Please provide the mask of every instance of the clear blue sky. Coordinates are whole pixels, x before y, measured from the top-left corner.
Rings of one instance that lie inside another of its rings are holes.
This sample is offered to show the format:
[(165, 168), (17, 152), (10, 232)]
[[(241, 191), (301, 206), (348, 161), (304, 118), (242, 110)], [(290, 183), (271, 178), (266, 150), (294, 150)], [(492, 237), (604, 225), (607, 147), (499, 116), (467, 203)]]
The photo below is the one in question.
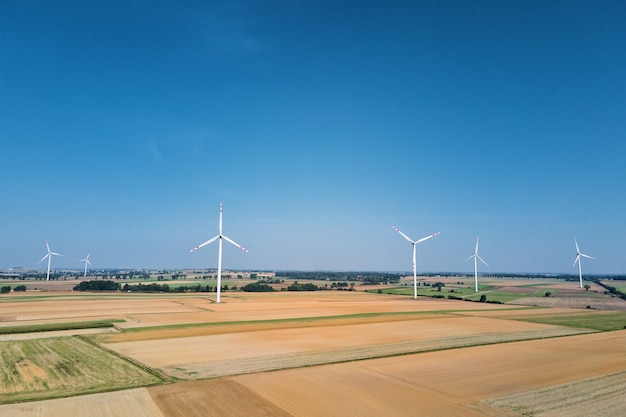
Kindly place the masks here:
[(418, 246), (418, 271), (472, 271), (471, 256), (476, 236), (481, 238), (481, 255), (495, 272), (575, 272), (575, 236), (583, 251), (598, 258), (583, 264), (584, 273), (626, 273), (626, 3), (622, 1), (230, 1), (57, 1), (1, 0), (0, 7), (0, 267), (34, 267), (46, 252), (44, 240), (65, 257), (53, 259), (53, 266), (82, 268), (78, 260), (90, 252), (94, 268), (115, 267), (152, 268), (216, 267), (217, 244), (190, 254), (189, 249), (217, 234), (219, 202), (224, 203), (224, 234), (250, 249), (248, 255), (225, 243), (223, 267), (235, 269), (286, 269), (410, 271), (412, 246), (391, 228), (393, 224), (415, 240), (441, 230), (441, 235)]

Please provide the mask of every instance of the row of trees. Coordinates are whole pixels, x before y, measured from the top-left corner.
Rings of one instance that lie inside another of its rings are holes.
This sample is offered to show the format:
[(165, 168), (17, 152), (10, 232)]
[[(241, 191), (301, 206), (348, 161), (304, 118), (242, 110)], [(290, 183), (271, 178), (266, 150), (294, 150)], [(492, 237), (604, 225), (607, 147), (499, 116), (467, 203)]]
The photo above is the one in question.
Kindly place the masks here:
[[(104, 281), (97, 281), (83, 281), (72, 289), (76, 291), (118, 291), (120, 290), (124, 292), (168, 292), (181, 293), (190, 292), (212, 292), (216, 291), (216, 287), (198, 284), (196, 285), (171, 287), (167, 284), (150, 283), (146, 284), (140, 283), (132, 285), (127, 283), (123, 285), (115, 281), (108, 280)], [(227, 285), (222, 287), (225, 291), (230, 289)], [(237, 286), (233, 286), (232, 289), (236, 290)]]
[(402, 275), (382, 272), (347, 272), (325, 271), (282, 271), (277, 272), (277, 276), (283, 277), (296, 280), (312, 280), (335, 281), (346, 281), (361, 282), (367, 285), (371, 285), (391, 283), (395, 283), (399, 282)]
[[(0, 287), (0, 294), (5, 294), (10, 293), (11, 289), (11, 286), (7, 286), (9, 285)], [(26, 290), (26, 286), (24, 285), (18, 285), (13, 288), (14, 293), (15, 292), (25, 292)]]

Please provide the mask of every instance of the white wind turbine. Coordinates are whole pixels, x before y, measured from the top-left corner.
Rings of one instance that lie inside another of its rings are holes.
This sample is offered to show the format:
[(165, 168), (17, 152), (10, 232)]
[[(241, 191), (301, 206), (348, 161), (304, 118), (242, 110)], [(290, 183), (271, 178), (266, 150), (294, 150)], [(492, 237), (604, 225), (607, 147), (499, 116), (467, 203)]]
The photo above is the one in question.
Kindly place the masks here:
[(244, 251), (247, 252), (249, 251), (243, 247), (229, 238), (222, 234), (222, 203), (220, 202), (219, 229), (219, 234), (203, 243), (190, 250), (190, 252), (194, 252), (202, 247), (211, 243), (219, 239), (218, 246), (218, 264), (217, 287), (217, 295), (216, 302), (220, 304), (221, 284), (221, 277), (222, 255), (222, 240), (225, 240)]
[(415, 241), (411, 239), (397, 228), (394, 226), (391, 227), (401, 235), (413, 245), (413, 262), (412, 264), (414, 280), (414, 299), (417, 299), (417, 285), (416, 264), (416, 245), (426, 240), (436, 236), (440, 234), (440, 232), (438, 232)]
[(580, 284), (580, 288), (583, 288), (582, 272), (581, 263), (581, 257), (583, 257), (591, 259), (595, 259), (594, 257), (581, 253), (578, 245), (577, 242), (576, 237), (575, 239), (574, 237), (577, 254), (573, 266), (575, 266), (577, 262), (578, 264), (579, 276)]
[(46, 281), (49, 281), (51, 263), (51, 259), (52, 255), (57, 256), (63, 256), (62, 254), (56, 253), (51, 251), (48, 243), (46, 239), (45, 241), (47, 249), (47, 254), (37, 263), (41, 263), (44, 259), (48, 258), (47, 275)]
[(89, 265), (91, 265), (91, 263), (89, 260), (90, 253), (86, 256), (87, 257), (78, 261), (81, 262), (85, 262), (84, 271), (84, 277), (86, 277), (88, 266)]
[(473, 255), (469, 256), (466, 260), (468, 260), (472, 258), (474, 258), (474, 265), (475, 287), (475, 292), (478, 292), (477, 269), (477, 259), (478, 259), (485, 264), (488, 268), (489, 266), (478, 254), (479, 239), (477, 236), (476, 242), (475, 251)]

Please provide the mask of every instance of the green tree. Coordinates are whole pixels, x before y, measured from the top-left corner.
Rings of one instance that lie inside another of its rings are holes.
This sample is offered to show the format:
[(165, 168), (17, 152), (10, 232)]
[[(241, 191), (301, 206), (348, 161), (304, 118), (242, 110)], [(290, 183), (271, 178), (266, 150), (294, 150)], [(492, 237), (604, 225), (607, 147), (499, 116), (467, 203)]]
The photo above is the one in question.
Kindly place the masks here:
[(482, 294), (480, 298), (480, 302), (486, 302), (487, 300), (487, 296), (484, 294)]
[(584, 287), (586, 291), (590, 291), (588, 290), (592, 287), (588, 284), (585, 284)]
[(11, 291), (11, 287), (9, 286), (4, 286), (0, 287), (0, 293), (3, 294), (9, 293)]

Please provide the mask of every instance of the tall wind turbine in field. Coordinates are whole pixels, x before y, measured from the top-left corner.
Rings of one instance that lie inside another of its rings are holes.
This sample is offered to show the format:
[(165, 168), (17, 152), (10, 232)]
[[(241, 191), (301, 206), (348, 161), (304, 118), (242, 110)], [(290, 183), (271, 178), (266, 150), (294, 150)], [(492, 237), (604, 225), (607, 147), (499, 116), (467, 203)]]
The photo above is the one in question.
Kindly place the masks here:
[(219, 228), (219, 234), (203, 243), (190, 250), (190, 252), (194, 252), (202, 247), (211, 243), (218, 239), (218, 264), (217, 287), (217, 293), (216, 302), (220, 304), (221, 284), (221, 279), (222, 257), (222, 240), (225, 240), (230, 243), (244, 251), (247, 252), (249, 251), (243, 247), (229, 238), (222, 234), (222, 204), (220, 201)]
[(576, 239), (574, 237), (577, 255), (574, 262), (573, 266), (575, 266), (577, 262), (578, 264), (579, 276), (580, 284), (580, 288), (583, 288), (582, 272), (581, 263), (581, 257), (583, 257), (591, 259), (595, 259), (594, 257), (581, 253)]
[(414, 299), (417, 299), (417, 288), (416, 267), (416, 245), (424, 241), (436, 236), (440, 234), (440, 232), (438, 232), (415, 241), (411, 239), (397, 228), (393, 225), (392, 228), (405, 238), (408, 241), (413, 244), (413, 262), (412, 264), (414, 280)]
[(37, 263), (41, 263), (44, 259), (48, 258), (47, 272), (47, 276), (46, 281), (49, 281), (51, 262), (51, 258), (53, 255), (56, 256), (63, 256), (62, 254), (56, 253), (51, 251), (48, 243), (46, 239), (45, 241), (47, 249), (47, 254)]
[(475, 286), (475, 292), (478, 292), (477, 270), (477, 259), (478, 259), (485, 264), (488, 268), (489, 266), (478, 254), (479, 239), (477, 236), (476, 242), (475, 251), (473, 255), (469, 256), (466, 260), (468, 260), (472, 258), (474, 258), (474, 266)]
[(81, 262), (85, 262), (84, 271), (84, 277), (86, 277), (88, 266), (89, 265), (91, 265), (91, 263), (89, 260), (90, 253), (86, 256), (87, 257), (78, 261)]

